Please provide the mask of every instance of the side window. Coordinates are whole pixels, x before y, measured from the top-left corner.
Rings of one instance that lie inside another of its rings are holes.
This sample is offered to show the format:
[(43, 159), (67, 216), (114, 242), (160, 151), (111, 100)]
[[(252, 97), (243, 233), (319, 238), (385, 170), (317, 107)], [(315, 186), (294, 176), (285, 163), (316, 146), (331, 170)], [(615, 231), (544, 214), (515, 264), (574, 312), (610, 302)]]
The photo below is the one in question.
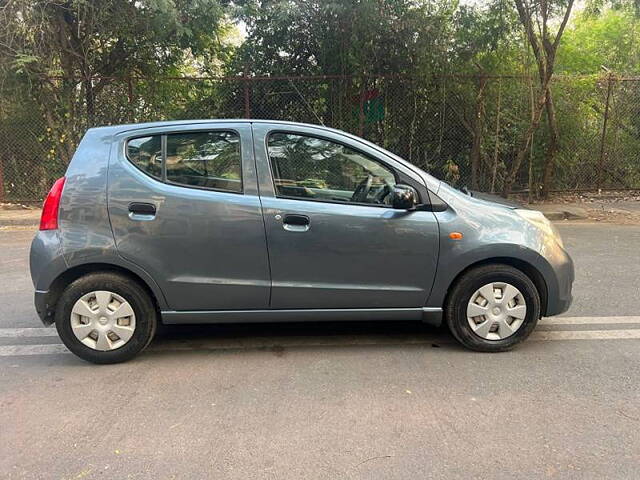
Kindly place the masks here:
[(166, 170), (167, 180), (177, 184), (236, 192), (242, 192), (240, 141), (238, 134), (231, 132), (213, 131), (215, 132), (200, 132), (173, 134), (167, 135), (167, 149)]
[(161, 135), (156, 135), (131, 139), (127, 143), (126, 149), (128, 159), (135, 165), (144, 172), (156, 178), (161, 179), (162, 173)]
[(268, 152), (273, 172), (276, 194), (280, 196), (330, 201), (389, 205), (391, 188), (396, 184), (394, 173), (387, 167), (373, 159), (341, 144), (314, 137), (285, 133), (272, 133), (268, 140)]

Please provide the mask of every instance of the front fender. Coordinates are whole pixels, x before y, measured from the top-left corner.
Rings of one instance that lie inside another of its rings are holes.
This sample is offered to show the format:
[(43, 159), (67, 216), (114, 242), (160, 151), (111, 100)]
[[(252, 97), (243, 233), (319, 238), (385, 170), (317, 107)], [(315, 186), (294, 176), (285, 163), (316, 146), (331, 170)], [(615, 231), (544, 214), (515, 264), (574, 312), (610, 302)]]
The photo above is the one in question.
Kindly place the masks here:
[[(574, 276), (572, 261), (564, 249), (558, 244), (557, 240), (521, 217), (508, 207), (470, 197), (443, 185), (437, 194), (450, 206), (446, 211), (436, 213), (440, 229), (440, 253), (434, 285), (425, 305), (429, 307), (443, 307), (447, 293), (455, 280), (463, 271), (474, 265), (491, 261), (514, 264), (518, 266), (524, 264), (529, 274), (533, 268), (544, 282), (546, 292), (539, 292), (546, 299), (542, 313), (546, 315), (555, 315), (567, 310), (571, 302), (571, 288)], [(449, 236), (454, 232), (462, 234), (461, 238)]]
[(427, 307), (443, 307), (446, 296), (450, 288), (459, 275), (470, 267), (478, 264), (490, 262), (499, 263), (514, 263), (514, 261), (526, 264), (531, 268), (538, 272), (545, 283), (546, 291), (540, 293), (547, 296), (547, 304), (559, 289), (558, 280), (553, 267), (542, 255), (532, 249), (516, 244), (493, 244), (481, 246), (457, 255), (451, 256), (444, 262), (439, 264), (433, 289), (426, 303)]

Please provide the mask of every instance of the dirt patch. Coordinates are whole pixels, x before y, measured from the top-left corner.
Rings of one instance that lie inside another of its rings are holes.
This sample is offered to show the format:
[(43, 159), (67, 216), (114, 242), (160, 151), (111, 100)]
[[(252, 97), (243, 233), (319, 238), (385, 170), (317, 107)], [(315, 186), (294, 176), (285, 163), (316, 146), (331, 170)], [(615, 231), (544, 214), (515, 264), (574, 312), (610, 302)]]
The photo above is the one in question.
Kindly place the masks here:
[(589, 220), (596, 222), (630, 225), (640, 225), (640, 212), (637, 213), (621, 210), (601, 208), (602, 209), (588, 209), (587, 211)]
[(38, 210), (41, 208), (41, 204), (35, 205), (37, 204), (30, 205), (22, 203), (12, 203), (0, 202), (0, 210), (20, 211), (23, 210)]
[[(579, 193), (553, 193), (548, 201), (531, 203), (528, 207), (545, 211), (571, 211), (575, 208), (584, 213), (585, 218), (579, 220), (603, 223), (634, 225), (640, 225), (640, 191), (630, 191), (583, 192)], [(563, 217), (567, 219), (573, 218)]]
[(16, 204), (0, 203), (0, 230), (13, 229), (20, 227), (28, 227), (30, 228), (39, 224), (41, 209), (20, 204)]

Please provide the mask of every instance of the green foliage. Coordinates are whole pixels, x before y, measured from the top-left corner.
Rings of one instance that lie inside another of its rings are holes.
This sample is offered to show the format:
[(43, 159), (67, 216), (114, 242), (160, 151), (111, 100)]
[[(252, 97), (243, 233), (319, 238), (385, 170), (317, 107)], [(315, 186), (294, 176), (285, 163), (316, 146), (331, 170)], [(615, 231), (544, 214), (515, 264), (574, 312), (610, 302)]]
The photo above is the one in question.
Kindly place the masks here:
[(226, 25), (223, 6), (216, 0), (148, 0), (137, 2), (125, 0), (69, 0), (62, 2), (47, 0), (15, 0), (2, 9), (2, 19), (6, 27), (0, 35), (3, 54), (14, 58), (14, 64), (21, 66), (28, 65), (31, 72), (42, 74), (61, 74), (69, 76), (153, 74), (159, 71), (169, 72), (181, 64), (187, 54), (208, 59), (220, 54), (225, 48), (220, 39)]
[(432, 70), (443, 63), (442, 59), (449, 45), (449, 35), (457, 3), (445, 0), (419, 1), (403, 0), (371, 1), (349, 0), (327, 2), (294, 0), (282, 1), (266, 1), (248, 0), (241, 3), (240, 14), (248, 28), (248, 36), (229, 72), (239, 74), (247, 66), (256, 74), (284, 74), (291, 75), (326, 74), (349, 74), (368, 75), (414, 73)]
[(511, 2), (507, 0), (497, 0), (486, 4), (475, 4), (461, 5), (454, 15), (454, 33), (451, 47), (454, 53), (455, 70), (470, 69), (475, 71), (482, 70), (495, 74), (500, 73), (513, 73), (519, 71), (521, 67), (521, 40), (519, 36), (520, 26)]
[[(47, 189), (50, 179), (62, 171), (84, 130), (91, 125), (148, 120), (247, 116), (322, 123), (362, 135), (437, 175), (461, 186), (469, 182), (470, 157), (479, 158), (480, 187), (498, 189), (518, 153), (520, 139), (531, 122), (531, 104), (539, 73), (513, 0), (462, 1), (456, 0), (86, 0), (10, 0), (0, 7), (0, 168), (5, 168), (5, 187), (16, 197)], [(572, 17), (557, 54), (556, 73), (590, 75), (555, 79), (552, 85), (560, 135), (555, 188), (585, 187), (575, 171), (596, 172), (601, 162), (617, 162), (609, 180), (640, 182), (637, 156), (640, 133), (640, 97), (632, 84), (615, 83), (610, 108), (611, 120), (602, 157), (599, 153), (607, 88), (601, 65), (618, 74), (635, 74), (640, 67), (640, 14), (635, 0), (587, 0)], [(545, 118), (536, 132), (530, 154), (533, 185), (540, 184), (550, 130)], [(302, 79), (259, 81), (201, 79), (181, 81), (160, 77), (230, 75), (255, 76), (337, 75), (327, 80)], [(550, 37), (554, 34), (568, 0), (528, 1), (536, 10), (548, 5)], [(515, 186), (522, 189), (529, 184), (529, 165), (522, 164)], [(31, 173), (42, 179), (31, 191), (28, 183)], [(477, 75), (488, 75), (485, 85)], [(503, 74), (514, 78), (491, 78)], [(30, 167), (20, 170), (21, 161)]]
[(634, 74), (640, 70), (640, 19), (630, 9), (605, 9), (598, 16), (586, 12), (576, 17), (572, 26), (566, 32), (558, 54), (558, 71), (565, 73), (575, 73), (586, 74), (600, 71), (602, 66), (619, 73)]

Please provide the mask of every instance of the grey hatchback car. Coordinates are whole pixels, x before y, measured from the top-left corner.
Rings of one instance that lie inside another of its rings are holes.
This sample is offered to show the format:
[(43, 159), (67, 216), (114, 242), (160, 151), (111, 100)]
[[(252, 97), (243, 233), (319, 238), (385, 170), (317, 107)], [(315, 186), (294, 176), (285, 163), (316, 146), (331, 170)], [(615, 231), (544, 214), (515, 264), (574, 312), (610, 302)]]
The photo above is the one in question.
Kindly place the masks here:
[(100, 127), (87, 130), (63, 178), (55, 182), (44, 204), (40, 228), (31, 245), (30, 262), (37, 311), (44, 324), (54, 323), (64, 344), (82, 359), (97, 363), (114, 363), (130, 359), (151, 343), (157, 324), (347, 320), (420, 320), (436, 326), (444, 321), (458, 341), (470, 349), (494, 352), (508, 350), (529, 336), (541, 315), (556, 315), (569, 309), (574, 266), (552, 224), (539, 212), (479, 199), (454, 189), (393, 154), (356, 136), (320, 126), (274, 121), (231, 120), (197, 120)]

